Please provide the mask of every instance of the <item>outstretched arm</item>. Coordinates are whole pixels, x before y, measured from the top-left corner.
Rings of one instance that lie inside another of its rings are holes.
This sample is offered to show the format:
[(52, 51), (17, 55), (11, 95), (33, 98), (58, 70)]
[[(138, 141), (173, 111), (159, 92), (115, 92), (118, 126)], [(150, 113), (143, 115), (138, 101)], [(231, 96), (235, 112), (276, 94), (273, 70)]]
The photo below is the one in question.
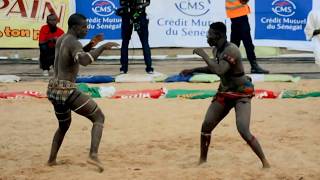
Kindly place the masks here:
[(208, 66), (204, 67), (200, 67), (191, 69), (185, 69), (180, 72), (180, 74), (185, 76), (194, 74), (195, 73), (201, 73), (212, 74), (212, 73)]
[(103, 41), (104, 37), (103, 38), (103, 34), (99, 34), (95, 36), (94, 36), (87, 45), (84, 46), (83, 49), (85, 52), (88, 52), (100, 42)]
[(74, 44), (71, 49), (71, 53), (74, 60), (74, 62), (78, 63), (84, 66), (86, 66), (90, 64), (97, 59), (100, 54), (105, 50), (112, 49), (110, 48), (119, 46), (119, 44), (111, 42), (105, 44), (89, 52), (85, 52), (80, 42), (79, 41), (75, 41)]

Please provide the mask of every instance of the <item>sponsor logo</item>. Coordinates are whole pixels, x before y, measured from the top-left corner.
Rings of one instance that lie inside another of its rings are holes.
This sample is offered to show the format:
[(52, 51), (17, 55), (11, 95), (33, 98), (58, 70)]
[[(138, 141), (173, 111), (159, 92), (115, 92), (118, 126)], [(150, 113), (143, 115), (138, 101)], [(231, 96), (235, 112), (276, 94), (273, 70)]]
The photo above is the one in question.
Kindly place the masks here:
[(103, 17), (110, 16), (115, 13), (116, 7), (114, 3), (108, 0), (95, 0), (92, 4), (92, 10), (96, 15), (101, 16), (105, 16)]
[(283, 17), (289, 17), (294, 15), (296, 10), (296, 6), (292, 1), (288, 0), (274, 0), (272, 4), (272, 11), (276, 14)]
[(182, 13), (189, 16), (201, 16), (206, 14), (210, 11), (211, 3), (212, 0), (180, 0), (175, 2), (175, 7)]

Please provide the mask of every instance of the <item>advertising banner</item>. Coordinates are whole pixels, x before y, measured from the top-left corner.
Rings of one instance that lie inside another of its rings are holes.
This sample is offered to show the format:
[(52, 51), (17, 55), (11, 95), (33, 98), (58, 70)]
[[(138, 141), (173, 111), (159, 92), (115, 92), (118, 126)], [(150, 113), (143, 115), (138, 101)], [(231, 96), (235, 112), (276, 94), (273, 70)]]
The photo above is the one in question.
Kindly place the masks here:
[[(51, 13), (55, 13), (60, 19), (58, 26), (62, 28), (66, 31), (68, 18), (72, 13), (77, 12), (85, 15), (88, 19), (88, 24), (89, 32), (86, 38), (81, 42), (85, 43), (95, 35), (99, 33), (103, 33), (105, 37), (106, 41), (115, 41), (121, 43), (121, 18), (114, 13), (119, 7), (119, 0), (2, 0), (0, 3), (0, 48), (38, 48), (38, 36), (40, 27), (46, 23), (46, 16)], [(225, 22), (228, 30), (227, 35), (230, 36), (230, 21), (225, 15), (225, 0), (151, 0), (151, 4), (146, 8), (149, 21), (149, 43), (151, 47), (207, 47), (206, 38), (208, 28), (211, 23), (217, 21)], [(320, 8), (320, 0), (314, 0), (250, 0), (251, 13), (249, 18), (253, 40), (256, 46), (287, 47), (292, 49), (311, 50), (311, 43), (305, 40), (304, 29), (309, 11), (313, 8)], [(137, 32), (133, 32), (129, 47), (138, 49), (141, 45)]]
[(149, 28), (150, 34), (150, 45), (154, 47), (172, 46), (183, 47), (192, 47), (207, 46), (206, 39), (208, 29), (210, 24), (216, 21), (221, 21), (225, 22), (224, 1), (208, 0), (163, 0), (159, 1), (151, 1), (150, 7), (148, 7), (148, 12), (150, 20)]
[(86, 38), (90, 39), (95, 35), (100, 33), (104, 33), (104, 38), (110, 40), (117, 40), (121, 39), (121, 17), (117, 16), (115, 11), (119, 8), (119, 0), (76, 0), (76, 12), (85, 15), (88, 19), (88, 26), (89, 32)]
[(72, 0), (7, 0), (2, 0), (0, 3), (0, 48), (38, 48), (38, 42), (39, 30), (42, 25), (46, 24), (46, 17), (51, 13), (55, 13), (60, 20), (58, 26), (67, 31), (67, 21), (69, 16), (74, 10), (69, 7), (74, 7)]
[(304, 29), (307, 22), (307, 16), (309, 12), (312, 8), (312, 1), (308, 2), (299, 0), (266, 0), (262, 1), (256, 1), (255, 10), (255, 20), (256, 24), (255, 33), (255, 39), (263, 39), (286, 40), (300, 40), (304, 41), (305, 39)]

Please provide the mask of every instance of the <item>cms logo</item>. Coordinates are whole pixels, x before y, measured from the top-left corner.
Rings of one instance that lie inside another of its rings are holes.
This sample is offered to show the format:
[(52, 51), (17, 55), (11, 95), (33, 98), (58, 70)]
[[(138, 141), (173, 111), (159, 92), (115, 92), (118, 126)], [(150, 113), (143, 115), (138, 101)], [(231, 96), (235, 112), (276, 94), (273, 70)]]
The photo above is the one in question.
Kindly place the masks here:
[(274, 0), (272, 4), (272, 11), (276, 14), (280, 16), (287, 17), (293, 16), (295, 14), (296, 6), (292, 1), (288, 0)]
[(110, 16), (115, 13), (116, 8), (115, 4), (112, 2), (108, 0), (96, 0), (92, 3), (91, 7), (92, 5), (92, 10), (96, 15), (101, 16)]
[(186, 15), (191, 16), (201, 16), (208, 13), (210, 11), (210, 7), (211, 3), (212, 0), (181, 0), (177, 2), (175, 2), (175, 4), (176, 8), (181, 12)]

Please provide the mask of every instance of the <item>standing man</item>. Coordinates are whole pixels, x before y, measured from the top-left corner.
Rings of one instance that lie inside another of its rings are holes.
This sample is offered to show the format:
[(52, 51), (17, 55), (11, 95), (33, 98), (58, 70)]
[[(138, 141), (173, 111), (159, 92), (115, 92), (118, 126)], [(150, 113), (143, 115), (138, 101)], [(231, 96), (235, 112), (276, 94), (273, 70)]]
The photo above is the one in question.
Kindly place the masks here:
[(149, 21), (147, 18), (146, 7), (150, 5), (150, 0), (120, 0), (120, 4), (122, 7), (117, 10), (117, 15), (122, 17), (121, 33), (122, 39), (121, 54), (121, 58), (120, 60), (121, 64), (120, 73), (128, 73), (128, 47), (131, 37), (133, 29), (137, 32), (141, 42), (143, 50), (144, 59), (146, 67), (146, 73), (152, 74), (154, 70), (152, 66), (151, 52), (148, 40), (149, 36), (149, 32), (148, 27)]
[(87, 25), (87, 21), (86, 17), (80, 14), (72, 14), (68, 20), (68, 32), (57, 40), (54, 73), (54, 77), (49, 81), (47, 93), (48, 97), (54, 108), (55, 114), (58, 120), (59, 126), (55, 133), (52, 144), (51, 151), (48, 162), (48, 166), (56, 165), (56, 160), (59, 149), (63, 141), (65, 135), (71, 123), (71, 110), (80, 115), (87, 117), (93, 124), (91, 132), (91, 144), (88, 162), (98, 167), (101, 173), (104, 169), (98, 158), (98, 150), (102, 134), (105, 117), (98, 105), (87, 95), (76, 89), (75, 81), (79, 70), (80, 65), (86, 66), (94, 62), (103, 51), (119, 45), (116, 43), (110, 42), (102, 45), (98, 48), (91, 50), (95, 42), (89, 43), (84, 50), (82, 45), (79, 40), (80, 38), (84, 38), (88, 32)]
[(242, 41), (246, 51), (247, 57), (250, 63), (251, 67), (251, 73), (263, 74), (267, 74), (270, 72), (269, 71), (262, 68), (258, 65), (254, 49), (255, 48), (252, 41), (250, 30), (250, 26), (249, 21), (247, 16), (250, 12), (250, 8), (248, 4), (247, 4), (249, 0), (225, 0), (226, 12), (228, 18), (230, 18), (231, 22), (231, 39), (230, 41), (239, 47), (241, 42)]
[(307, 40), (311, 40), (313, 43), (313, 49), (315, 57), (315, 63), (320, 66), (320, 13), (319, 9), (314, 9), (310, 11), (308, 15), (307, 22), (305, 29), (305, 32)]
[(259, 158), (261, 161), (264, 169), (270, 167), (268, 162), (257, 139), (251, 133), (249, 128), (251, 111), (251, 99), (254, 95), (254, 88), (250, 78), (245, 75), (240, 52), (237, 46), (227, 41), (226, 32), (226, 26), (221, 22), (217, 22), (210, 25), (207, 42), (213, 49), (213, 55), (214, 59), (210, 59), (209, 55), (204, 50), (200, 48), (194, 50), (193, 53), (201, 56), (208, 66), (203, 67), (183, 70), (181, 74), (186, 75), (196, 73), (210, 73), (217, 74), (221, 80), (217, 93), (208, 109), (202, 125), (200, 144), (200, 158), (199, 165), (207, 161), (207, 154), (211, 139), (211, 133), (214, 129), (223, 119), (233, 107), (235, 109), (237, 129), (241, 136), (247, 143)]
[(42, 26), (40, 30), (39, 37), (40, 58), (39, 59), (40, 63), (40, 67), (43, 71), (43, 75), (45, 76), (49, 76), (50, 66), (53, 66), (54, 64), (55, 52), (55, 48), (56, 42), (59, 37), (64, 34), (64, 32), (61, 28), (57, 27), (58, 19), (56, 15), (55, 14), (51, 14), (47, 16), (47, 24)]

